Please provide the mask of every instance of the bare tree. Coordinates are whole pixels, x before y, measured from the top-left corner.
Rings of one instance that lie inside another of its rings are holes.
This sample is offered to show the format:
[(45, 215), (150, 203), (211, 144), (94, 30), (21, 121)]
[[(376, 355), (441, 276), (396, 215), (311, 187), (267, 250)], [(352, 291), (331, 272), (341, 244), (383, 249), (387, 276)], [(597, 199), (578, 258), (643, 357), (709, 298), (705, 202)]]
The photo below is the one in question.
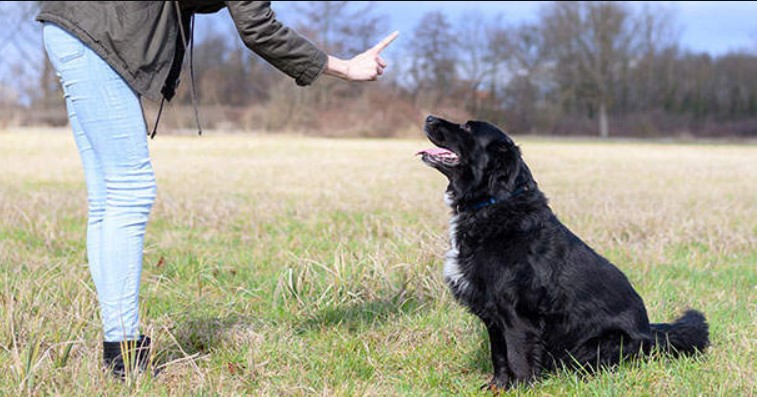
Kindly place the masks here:
[(516, 27), (510, 34), (510, 44), (508, 48), (509, 56), (507, 64), (511, 76), (507, 91), (510, 98), (510, 107), (517, 119), (512, 121), (520, 130), (531, 131), (535, 129), (535, 118), (544, 86), (543, 81), (548, 78), (545, 71), (546, 53), (546, 48), (544, 44), (544, 33), (536, 24), (525, 23)]
[(503, 58), (504, 50), (508, 45), (507, 36), (492, 34), (502, 24), (500, 15), (494, 16), (491, 20), (479, 11), (470, 11), (462, 14), (458, 20), (455, 29), (460, 57), (457, 62), (460, 68), (460, 76), (468, 94), (467, 107), (468, 111), (474, 116), (478, 116), (480, 111), (481, 91), (483, 84), (488, 80), (492, 79), (498, 64)]
[(612, 104), (612, 94), (613, 88), (621, 78), (631, 58), (631, 53), (634, 36), (636, 30), (630, 9), (625, 4), (605, 1), (599, 2), (553, 2), (543, 9), (542, 20), (547, 40), (547, 46), (554, 55), (557, 63), (556, 67), (563, 72), (564, 79), (561, 83), (569, 88), (571, 94), (584, 96), (589, 102), (591, 111), (598, 113), (600, 137), (609, 137), (608, 109)]
[(501, 122), (505, 121), (502, 112), (503, 87), (506, 85), (509, 78), (509, 72), (507, 66), (511, 56), (511, 39), (510, 28), (502, 22), (503, 17), (497, 14), (484, 29), (484, 34), (482, 38), (486, 45), (483, 55), (483, 62), (490, 71), (484, 80), (483, 84), (486, 88), (486, 93), (483, 97), (479, 106), (478, 116), (496, 122)]
[(670, 92), (675, 76), (674, 65), (678, 52), (677, 44), (679, 40), (680, 32), (676, 25), (672, 9), (663, 5), (644, 3), (635, 18), (637, 30), (635, 33), (632, 68), (623, 83), (627, 95), (622, 98), (624, 108), (628, 111), (647, 111), (664, 106), (665, 98)]
[(40, 2), (36, 1), (28, 2), (6, 2), (0, 3), (0, 21), (3, 27), (0, 37), (0, 59), (3, 59), (3, 72), (0, 76), (0, 84), (11, 87), (18, 92), (23, 101), (29, 103), (36, 103), (56, 97), (52, 94), (58, 91), (58, 85), (54, 78), (54, 73), (45, 55), (42, 43), (41, 24), (34, 22), (34, 18), (38, 12)]
[(456, 66), (459, 61), (457, 54), (459, 47), (459, 42), (452, 29), (451, 24), (444, 13), (437, 11), (433, 11), (424, 15), (413, 33), (413, 40), (409, 42), (408, 47), (411, 64), (410, 74), (413, 100), (417, 104), (420, 99), (421, 93), (425, 93), (423, 100), (429, 100), (432, 106), (436, 106), (443, 102), (446, 96), (451, 93), (457, 80)]

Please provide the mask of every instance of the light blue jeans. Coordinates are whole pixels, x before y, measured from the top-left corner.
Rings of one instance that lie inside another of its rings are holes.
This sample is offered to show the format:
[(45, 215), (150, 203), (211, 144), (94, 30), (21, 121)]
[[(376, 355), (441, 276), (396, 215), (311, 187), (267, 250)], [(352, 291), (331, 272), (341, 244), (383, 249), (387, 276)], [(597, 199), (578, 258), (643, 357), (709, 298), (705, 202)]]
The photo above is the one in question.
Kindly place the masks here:
[(60, 79), (63, 89), (70, 122), (83, 165), (88, 194), (87, 252), (90, 271), (96, 287), (101, 310), (105, 341), (112, 342), (137, 339), (139, 335), (138, 296), (142, 263), (144, 233), (156, 194), (156, 183), (148, 151), (147, 134), (140, 98), (116, 72), (97, 54), (75, 37), (54, 24), (45, 23), (43, 30), (44, 43), (48, 56)]

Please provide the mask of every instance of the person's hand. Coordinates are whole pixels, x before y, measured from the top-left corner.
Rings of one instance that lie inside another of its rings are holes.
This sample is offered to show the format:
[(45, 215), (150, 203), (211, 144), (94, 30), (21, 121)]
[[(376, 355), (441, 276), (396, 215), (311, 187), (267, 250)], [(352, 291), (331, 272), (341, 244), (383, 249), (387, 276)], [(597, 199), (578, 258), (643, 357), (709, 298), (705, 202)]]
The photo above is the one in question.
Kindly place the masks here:
[(329, 55), (327, 67), (324, 73), (350, 81), (373, 81), (377, 80), (378, 76), (382, 75), (387, 64), (380, 54), (400, 33), (395, 31), (373, 47), (362, 53), (348, 60), (343, 60), (333, 56)]

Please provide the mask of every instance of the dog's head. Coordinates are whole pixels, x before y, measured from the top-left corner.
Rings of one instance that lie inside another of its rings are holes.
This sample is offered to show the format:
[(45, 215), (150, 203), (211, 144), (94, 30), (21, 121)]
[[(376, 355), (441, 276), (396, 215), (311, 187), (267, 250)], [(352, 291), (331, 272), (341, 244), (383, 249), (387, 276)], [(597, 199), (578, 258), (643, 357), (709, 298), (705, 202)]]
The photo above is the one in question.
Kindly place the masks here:
[(469, 121), (463, 124), (457, 124), (432, 116), (427, 116), (424, 131), (428, 139), (438, 147), (418, 152), (424, 163), (438, 170), (448, 178), (449, 182), (447, 189), (448, 204), (457, 209), (465, 209), (487, 200), (505, 201), (517, 194), (536, 189), (536, 184), (527, 165), (523, 162), (520, 151), (509, 136), (497, 127), (487, 122), (479, 121)]

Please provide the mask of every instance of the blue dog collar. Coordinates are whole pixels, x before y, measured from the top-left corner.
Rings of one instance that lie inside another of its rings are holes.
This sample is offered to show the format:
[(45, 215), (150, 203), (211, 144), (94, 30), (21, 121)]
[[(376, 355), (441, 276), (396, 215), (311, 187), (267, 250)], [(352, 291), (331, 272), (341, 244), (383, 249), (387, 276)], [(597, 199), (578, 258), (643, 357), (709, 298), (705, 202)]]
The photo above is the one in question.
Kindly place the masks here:
[[(499, 201), (494, 197), (490, 197), (482, 201), (472, 204), (468, 206), (458, 206), (458, 212), (473, 211), (478, 210), (491, 205), (497, 204)], [(530, 189), (522, 185), (521, 185), (512, 192), (508, 198), (512, 198), (522, 194)]]
[(467, 209), (472, 210), (477, 210), (497, 203), (497, 202), (496, 198), (492, 197), (488, 198), (490, 199), (480, 202), (479, 202), (467, 207)]

